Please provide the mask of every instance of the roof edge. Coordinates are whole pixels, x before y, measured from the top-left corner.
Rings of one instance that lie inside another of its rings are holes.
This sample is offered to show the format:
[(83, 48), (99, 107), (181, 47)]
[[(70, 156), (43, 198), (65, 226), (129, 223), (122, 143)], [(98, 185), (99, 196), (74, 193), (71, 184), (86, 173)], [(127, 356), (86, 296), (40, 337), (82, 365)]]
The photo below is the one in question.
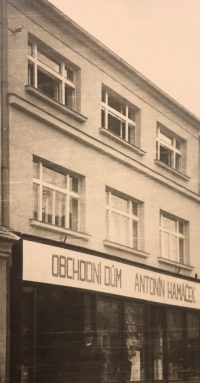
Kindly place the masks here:
[(194, 122), (199, 125), (198, 129), (200, 130), (200, 118), (186, 108), (160, 88), (145, 76), (142, 74), (131, 65), (124, 60), (109, 48), (98, 40), (98, 39), (93, 36), (78, 24), (75, 22), (64, 13), (55, 6), (48, 0), (36, 0), (41, 6), (42, 2), (44, 6), (47, 6), (55, 12), (61, 17), (68, 22), (71, 26), (88, 39), (93, 43), (97, 45), (100, 49), (108, 54), (114, 59), (118, 61), (121, 65), (131, 72), (136, 76), (148, 86), (156, 92), (160, 94), (163, 98), (172, 104), (180, 111), (181, 111)]

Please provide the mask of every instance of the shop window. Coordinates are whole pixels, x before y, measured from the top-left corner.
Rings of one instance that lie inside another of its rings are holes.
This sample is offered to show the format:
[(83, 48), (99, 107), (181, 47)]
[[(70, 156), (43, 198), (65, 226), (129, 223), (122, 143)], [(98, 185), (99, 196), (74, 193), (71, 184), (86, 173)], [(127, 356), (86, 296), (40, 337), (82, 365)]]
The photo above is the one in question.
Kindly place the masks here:
[(146, 377), (146, 365), (147, 367), (145, 344), (146, 344), (145, 339), (145, 333), (144, 312), (144, 308), (142, 305), (138, 305), (133, 303), (126, 303), (125, 308), (126, 337), (126, 341), (127, 353), (128, 362), (127, 381), (131, 382), (134, 381), (144, 381)]
[(166, 259), (183, 264), (187, 263), (186, 251), (187, 237), (187, 223), (180, 219), (170, 215), (166, 213), (161, 213), (160, 220), (160, 224), (161, 246), (161, 256)]
[(130, 105), (125, 101), (121, 101), (119, 96), (113, 94), (103, 88), (102, 92), (101, 125), (102, 128), (106, 129), (110, 132), (133, 145), (139, 146), (138, 134), (139, 126), (139, 120), (138, 118), (139, 114), (139, 110), (135, 107)]
[(169, 167), (174, 169), (180, 172), (185, 172), (185, 148), (186, 144), (183, 139), (182, 139), (178, 137), (172, 132), (168, 130), (160, 124), (158, 124), (157, 129), (157, 159)]
[(151, 339), (152, 349), (153, 371), (153, 377), (154, 381), (163, 381), (164, 372), (163, 369), (163, 365), (164, 345), (163, 347), (164, 339), (164, 319), (163, 310), (157, 307), (153, 307), (151, 310)]
[(200, 363), (199, 365), (200, 357), (200, 321), (199, 314), (193, 313), (192, 312), (187, 314), (187, 341), (188, 359), (187, 357), (188, 363), (188, 377), (189, 381), (195, 381), (200, 379)]
[(76, 71), (67, 64), (63, 60), (54, 58), (58, 55), (49, 48), (44, 49), (37, 43), (29, 40), (28, 45), (28, 84), (38, 89), (42, 92), (48, 96), (72, 109), (76, 109), (75, 100), (75, 94), (76, 86), (75, 82), (76, 76)]
[(117, 383), (121, 381), (121, 344), (120, 333), (119, 310), (119, 302), (114, 300), (102, 299), (98, 298), (97, 301), (97, 338), (98, 342), (103, 350), (105, 354), (105, 362), (104, 369), (102, 375), (102, 382), (113, 382)]
[(173, 311), (168, 310), (167, 315), (167, 337), (168, 351), (167, 349), (168, 355), (168, 372), (169, 380), (182, 380), (180, 379), (186, 380), (185, 374), (187, 369), (186, 366), (184, 340), (185, 340), (184, 333), (184, 313), (180, 311)]
[(76, 176), (72, 175), (67, 172), (60, 172), (43, 164), (42, 162), (34, 161), (33, 164), (33, 215), (34, 219), (50, 224), (77, 231), (79, 230), (80, 212), (80, 179)]
[(113, 242), (133, 248), (138, 249), (139, 219), (140, 208), (140, 204), (136, 201), (130, 198), (123, 196), (116, 192), (106, 189), (106, 212), (107, 234), (107, 239)]
[(35, 319), (36, 321), (34, 330), (35, 332), (35, 342), (32, 348), (35, 347), (35, 357), (33, 361), (35, 362), (35, 379), (29, 380), (25, 377), (27, 383), (35, 382), (40, 383), (48, 383), (53, 382), (57, 383), (72, 382), (77, 382), (79, 376), (80, 346), (82, 344), (83, 328), (83, 321), (79, 320), (83, 317), (84, 310), (83, 303), (83, 293), (70, 291), (52, 286), (44, 286), (35, 290)]

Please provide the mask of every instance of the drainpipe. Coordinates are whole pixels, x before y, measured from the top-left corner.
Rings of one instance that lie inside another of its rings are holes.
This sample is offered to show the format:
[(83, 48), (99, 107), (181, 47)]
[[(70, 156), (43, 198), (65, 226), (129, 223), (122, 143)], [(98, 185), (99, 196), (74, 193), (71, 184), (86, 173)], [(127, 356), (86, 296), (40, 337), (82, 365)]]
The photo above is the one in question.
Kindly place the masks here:
[(4, 226), (9, 227), (10, 220), (9, 213), (9, 127), (8, 104), (8, 38), (7, 33), (8, 29), (7, 10), (7, 0), (1, 0), (1, 64), (1, 163), (1, 224)]

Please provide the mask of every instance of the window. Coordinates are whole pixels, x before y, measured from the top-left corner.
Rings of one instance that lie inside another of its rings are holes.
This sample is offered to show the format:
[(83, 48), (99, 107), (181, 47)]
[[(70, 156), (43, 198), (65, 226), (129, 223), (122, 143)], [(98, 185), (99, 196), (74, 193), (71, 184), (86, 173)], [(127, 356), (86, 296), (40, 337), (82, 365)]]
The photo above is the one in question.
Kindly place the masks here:
[(106, 190), (106, 211), (107, 233), (107, 239), (113, 242), (133, 248), (138, 249), (138, 242), (139, 208), (139, 204), (133, 200), (122, 196), (112, 191)]
[(176, 137), (172, 132), (170, 132), (164, 127), (159, 124), (158, 123), (157, 134), (157, 159), (164, 163), (166, 165), (180, 172), (184, 170), (184, 166), (183, 161), (184, 160), (183, 155), (185, 143), (184, 142), (181, 138)]
[[(96, 327), (98, 335), (97, 340), (104, 352), (105, 356), (105, 360), (102, 379), (103, 382), (110, 382), (121, 383), (121, 377), (119, 373), (121, 365), (121, 357), (122, 345), (120, 341), (120, 306), (118, 300), (111, 299), (97, 298), (96, 306), (97, 308), (96, 315), (97, 319), (96, 320), (97, 324)], [(100, 379), (95, 379), (90, 382), (100, 382)]]
[(146, 376), (146, 372), (147, 360), (145, 346), (145, 321), (144, 319), (145, 315), (145, 311), (144, 306), (126, 302), (125, 307), (125, 312), (126, 334), (126, 341), (128, 364), (127, 373), (126, 371), (127, 377), (126, 375), (127, 382), (140, 381), (145, 381)]
[(72, 109), (76, 109), (75, 100), (75, 78), (76, 72), (68, 64), (61, 60), (54, 58), (57, 56), (50, 51), (51, 50), (43, 49), (39, 44), (28, 41), (28, 84), (38, 89), (50, 97), (64, 105)]
[(46, 166), (39, 162), (33, 162), (33, 213), (34, 219), (50, 224), (76, 231), (79, 231), (79, 217), (80, 191), (79, 193), (80, 185), (80, 179), (67, 173), (62, 173)]
[(200, 356), (200, 322), (199, 318), (200, 319), (198, 314), (193, 312), (188, 312), (187, 315), (187, 339), (188, 361), (189, 379), (190, 381), (199, 379), (200, 377), (200, 368), (199, 364)]
[(101, 127), (106, 129), (115, 135), (128, 142), (134, 145), (138, 144), (137, 143), (136, 125), (137, 113), (136, 108), (130, 106), (125, 102), (120, 101), (116, 96), (111, 95), (108, 91), (103, 89), (102, 92), (102, 101), (101, 106), (102, 104), (101, 115)]
[(161, 217), (160, 227), (161, 239), (161, 251), (162, 257), (170, 260), (176, 262), (183, 264), (186, 263), (186, 246), (185, 242), (186, 238), (186, 222), (177, 218), (172, 217), (162, 212)]

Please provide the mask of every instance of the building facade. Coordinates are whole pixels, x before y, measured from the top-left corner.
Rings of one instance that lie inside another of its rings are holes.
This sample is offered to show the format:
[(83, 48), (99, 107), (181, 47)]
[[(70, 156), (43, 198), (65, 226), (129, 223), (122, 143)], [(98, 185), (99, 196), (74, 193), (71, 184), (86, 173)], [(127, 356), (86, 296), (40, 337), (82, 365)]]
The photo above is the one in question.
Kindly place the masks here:
[[(2, 310), (0, 316), (0, 364), (1, 382), (20, 383), (56, 383), (107, 382), (200, 382), (200, 264), (199, 253), (200, 243), (199, 140), (200, 120), (184, 108), (45, 0), (1, 0), (1, 44), (2, 50), (1, 81), (1, 210), (2, 235), (0, 239), (0, 274)], [(103, 360), (93, 352), (86, 358), (89, 347), (84, 345), (96, 344), (103, 356)]]

